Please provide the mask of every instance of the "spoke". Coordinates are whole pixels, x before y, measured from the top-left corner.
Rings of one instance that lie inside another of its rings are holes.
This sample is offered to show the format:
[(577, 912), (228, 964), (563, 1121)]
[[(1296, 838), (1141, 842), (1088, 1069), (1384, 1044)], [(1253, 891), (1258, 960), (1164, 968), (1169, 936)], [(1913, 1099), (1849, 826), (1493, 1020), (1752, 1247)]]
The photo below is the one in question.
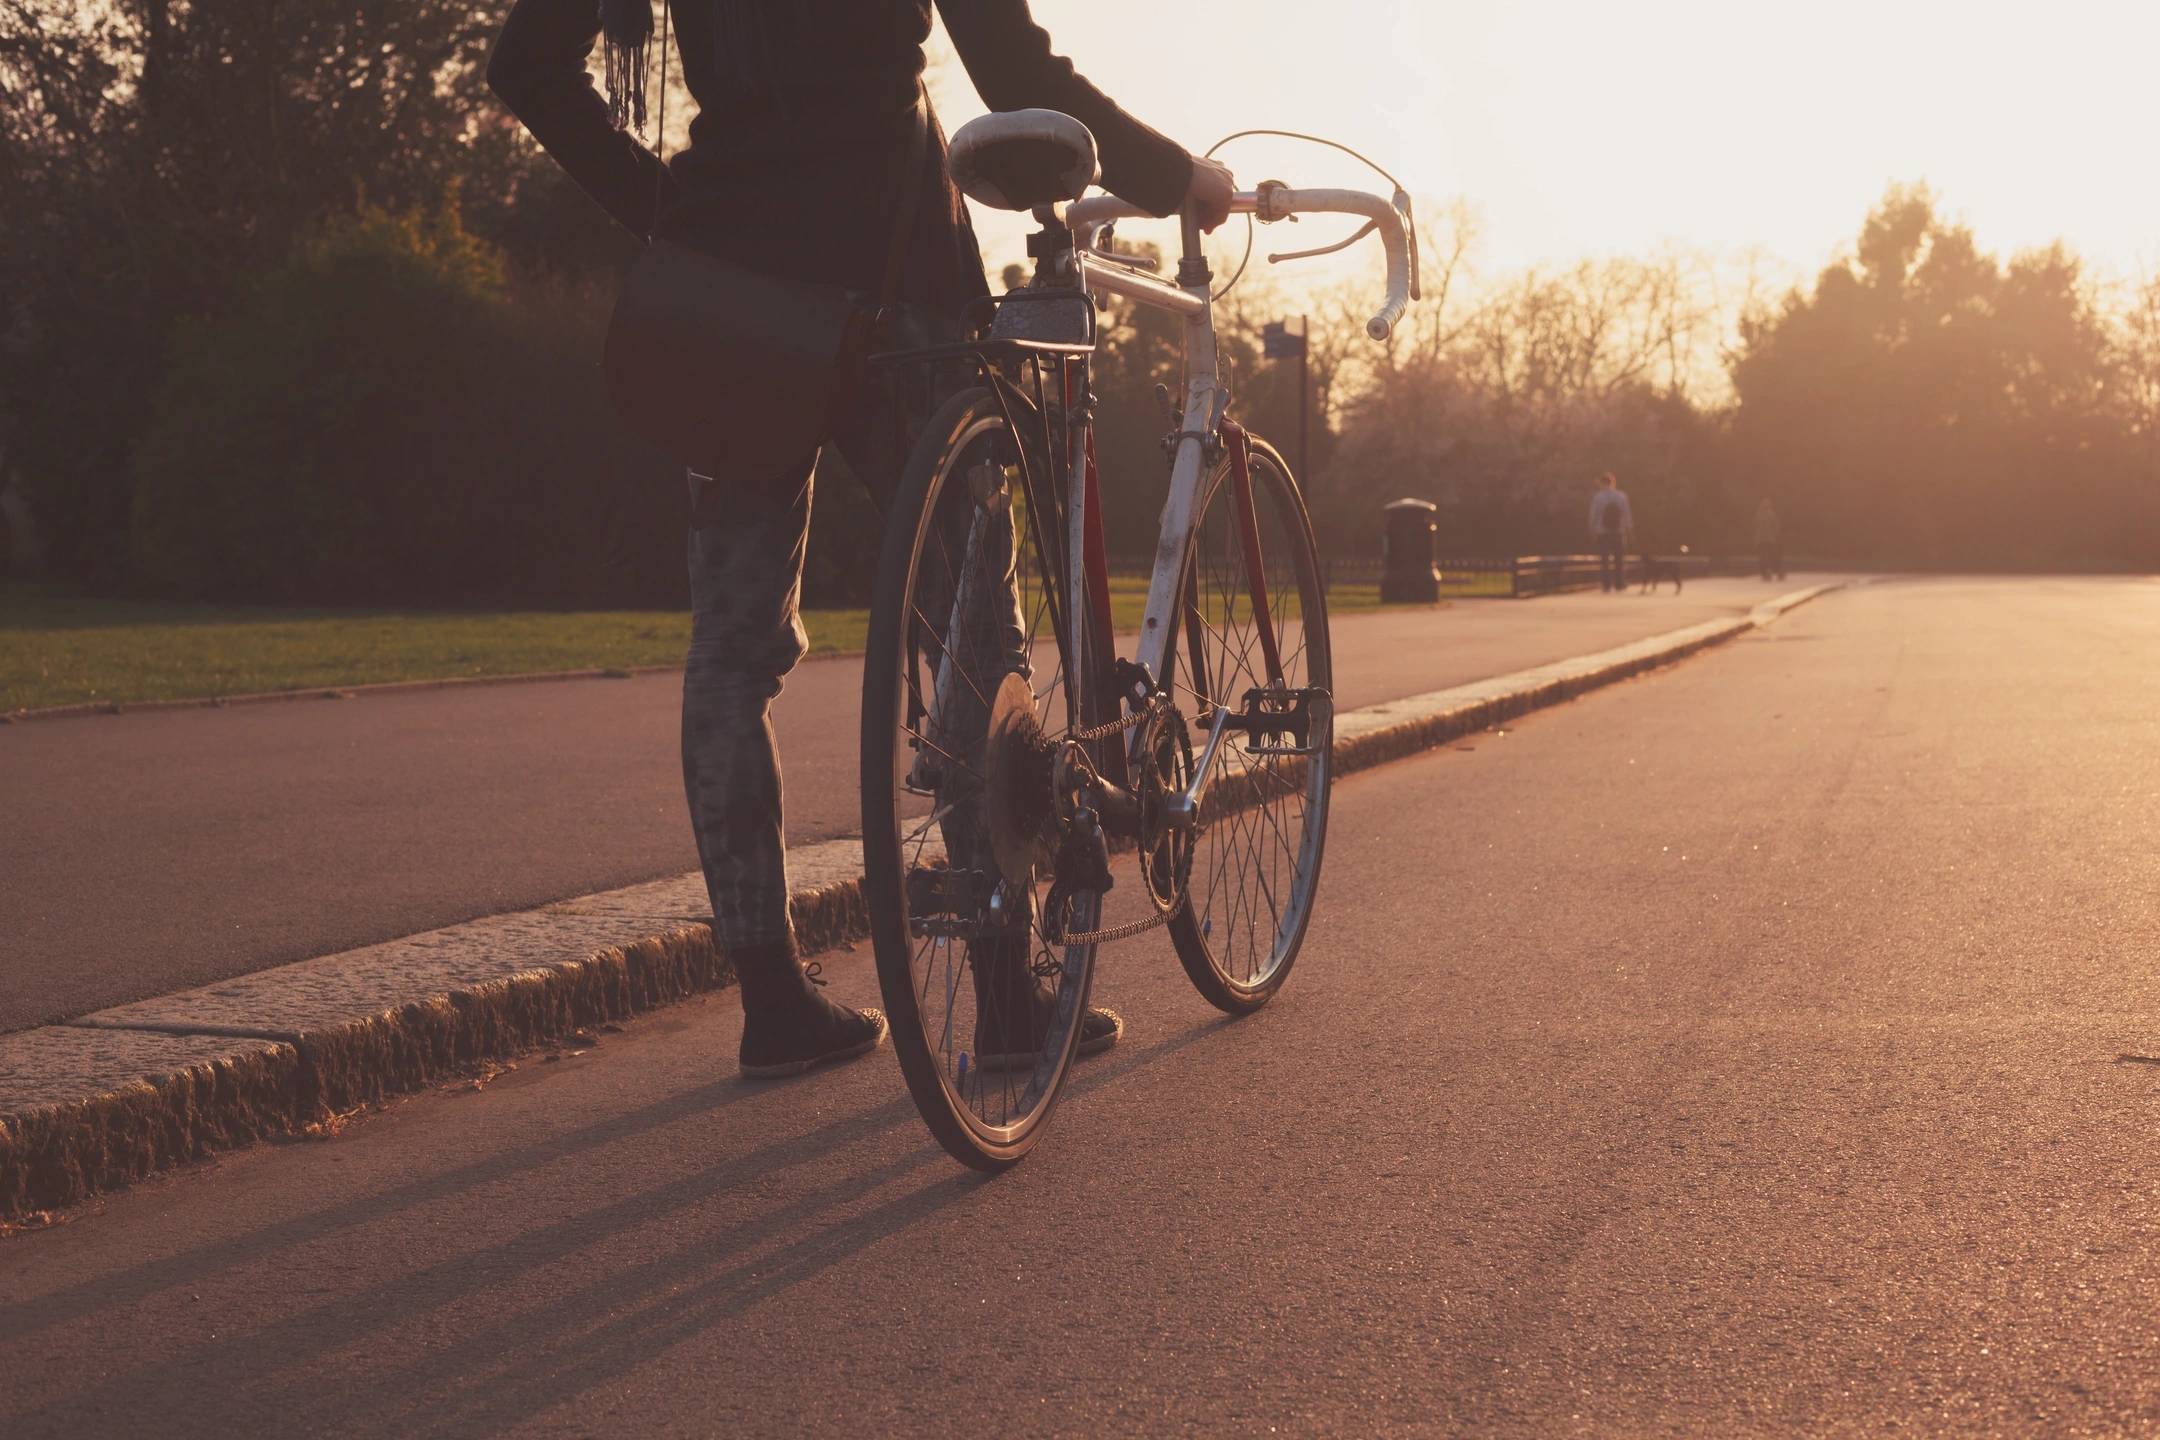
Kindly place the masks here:
[(929, 618), (923, 613), (920, 607), (911, 601), (910, 606), (914, 613), (931, 632), (931, 637), (951, 664), (954, 670), (987, 708), (991, 702), (957, 659), (951, 655), (942, 636), (936, 633), (930, 624)]
[[(946, 1004), (940, 1052), (948, 1055), (952, 1053), (952, 1034), (956, 1008), (955, 1001), (961, 976), (962, 965), (948, 966), (953, 978), (946, 988)], [(949, 954), (950, 944), (949, 939), (945, 943)]]
[(902, 837), (901, 843), (904, 845), (921, 839), (931, 827), (941, 821), (956, 808), (954, 804), (949, 803), (934, 811), (914, 830)]
[(931, 739), (910, 727), (902, 725), (903, 732), (929, 748), (955, 765), (980, 783), (987, 783), (982, 775), (966, 762)]
[(927, 835), (916, 841), (914, 852), (911, 856), (906, 857), (906, 862), (909, 868), (920, 868), (923, 855), (928, 843)]

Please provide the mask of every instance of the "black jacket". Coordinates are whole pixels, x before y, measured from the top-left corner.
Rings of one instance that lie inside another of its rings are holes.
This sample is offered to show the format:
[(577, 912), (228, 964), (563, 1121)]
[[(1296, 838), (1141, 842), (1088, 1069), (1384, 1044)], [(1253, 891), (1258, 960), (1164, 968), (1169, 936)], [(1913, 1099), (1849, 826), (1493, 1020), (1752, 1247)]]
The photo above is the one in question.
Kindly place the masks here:
[[(930, 28), (932, 0), (784, 0), (759, 7), (771, 26), (753, 57), (722, 53), (717, 0), (677, 0), (671, 8), (680, 73), (698, 107), (687, 146), (665, 166), (631, 134), (613, 128), (585, 67), (599, 31), (597, 0), (516, 0), (488, 68), (488, 83), (562, 167), (618, 221), (638, 234), (658, 234), (775, 274), (873, 289), (882, 271)], [(970, 78), (993, 110), (1045, 107), (1075, 115), (1095, 133), (1106, 187), (1156, 214), (1174, 212), (1189, 185), (1191, 161), (1184, 149), (1128, 116), (1056, 54), (1023, 0), (934, 0)], [(945, 173), (942, 134), (934, 132), (924, 170), (902, 297), (950, 309), (985, 291), (981, 264), (963, 203)]]

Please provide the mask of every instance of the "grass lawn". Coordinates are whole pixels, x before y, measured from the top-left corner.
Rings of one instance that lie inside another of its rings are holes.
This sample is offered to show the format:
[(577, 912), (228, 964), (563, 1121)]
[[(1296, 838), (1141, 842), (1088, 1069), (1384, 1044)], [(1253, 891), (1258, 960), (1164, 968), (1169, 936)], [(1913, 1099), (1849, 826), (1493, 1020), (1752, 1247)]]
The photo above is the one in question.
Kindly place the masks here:
[[(655, 611), (535, 612), (329, 611), (246, 606), (170, 604), (81, 596), (50, 585), (0, 582), (0, 712), (88, 702), (130, 702), (347, 686), (392, 681), (679, 664), (688, 643), (687, 614)], [(813, 654), (860, 651), (868, 625), (865, 610), (816, 610), (804, 613)], [(1113, 609), (1120, 627), (1137, 627), (1146, 592), (1144, 580), (1113, 580)], [(1336, 612), (1377, 607), (1377, 586), (1339, 586), (1330, 599)]]

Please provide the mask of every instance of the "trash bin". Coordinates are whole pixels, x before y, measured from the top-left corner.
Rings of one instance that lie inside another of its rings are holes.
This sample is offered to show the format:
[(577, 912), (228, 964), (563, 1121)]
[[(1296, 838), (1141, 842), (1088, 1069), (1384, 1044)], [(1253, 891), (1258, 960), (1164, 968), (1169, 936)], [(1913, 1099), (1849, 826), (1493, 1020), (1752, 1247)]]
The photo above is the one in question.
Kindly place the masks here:
[(1436, 505), (1428, 501), (1405, 497), (1382, 507), (1385, 523), (1381, 601), (1391, 603), (1433, 603), (1439, 599), (1440, 573), (1434, 560), (1437, 542)]

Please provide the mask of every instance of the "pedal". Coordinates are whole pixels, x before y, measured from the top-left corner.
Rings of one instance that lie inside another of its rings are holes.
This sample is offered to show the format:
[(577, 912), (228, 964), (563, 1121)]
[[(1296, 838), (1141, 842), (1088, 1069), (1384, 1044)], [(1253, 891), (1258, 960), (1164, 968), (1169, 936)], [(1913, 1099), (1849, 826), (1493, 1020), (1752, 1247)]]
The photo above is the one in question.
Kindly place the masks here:
[(1226, 717), (1224, 729), (1241, 732), (1247, 737), (1246, 754), (1255, 755), (1303, 756), (1317, 753), (1331, 728), (1332, 696), (1325, 687), (1255, 688), (1245, 692), (1240, 712)]
[(985, 919), (998, 885), (997, 875), (977, 870), (920, 868), (908, 871), (905, 883), (910, 932), (918, 938), (934, 937), (970, 939), (991, 935), (1010, 928)]

